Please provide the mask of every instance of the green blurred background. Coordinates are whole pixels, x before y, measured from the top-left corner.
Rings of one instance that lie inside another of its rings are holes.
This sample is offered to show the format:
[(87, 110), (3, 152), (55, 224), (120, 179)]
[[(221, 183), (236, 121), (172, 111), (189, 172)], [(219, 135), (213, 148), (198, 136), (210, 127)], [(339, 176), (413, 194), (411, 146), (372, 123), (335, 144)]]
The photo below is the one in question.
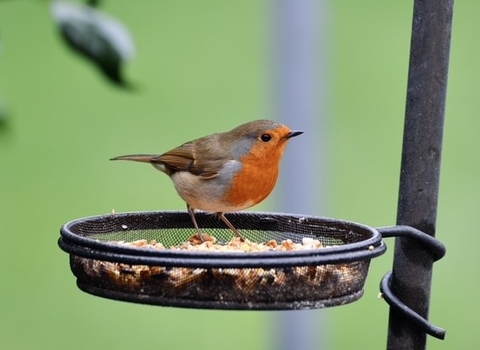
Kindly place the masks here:
[[(57, 247), (60, 226), (71, 219), (115, 211), (183, 209), (184, 205), (165, 176), (148, 167), (108, 162), (109, 157), (128, 153), (165, 151), (183, 142), (208, 133), (226, 130), (243, 122), (272, 116), (272, 14), (275, 1), (130, 1), (107, 1), (101, 9), (123, 21), (134, 34), (139, 55), (127, 68), (127, 77), (141, 88), (133, 94), (111, 86), (86, 61), (75, 55), (61, 43), (46, 2), (0, 2), (0, 32), (3, 49), (0, 58), (0, 97), (8, 113), (0, 126), (0, 349), (142, 349), (146, 348), (211, 349), (272, 349), (278, 336), (274, 312), (240, 312), (193, 310), (137, 305), (98, 298), (78, 291), (68, 265), (68, 256)], [(330, 198), (325, 198), (327, 210), (316, 214), (366, 223), (373, 226), (387, 226), (395, 223), (412, 8), (412, 2), (338, 0), (329, 2), (328, 47), (323, 49), (328, 58), (328, 134), (329, 174), (317, 174), (328, 179)], [(480, 127), (479, 2), (475, 0), (457, 1), (455, 9), (437, 235), (448, 247), (447, 257), (435, 265), (430, 319), (448, 330), (445, 342), (429, 339), (429, 349), (479, 349), (477, 288), (480, 236), (468, 223), (478, 215), (480, 194), (479, 173)], [(387, 241), (391, 251), (373, 262), (363, 299), (350, 305), (312, 312), (324, 319), (325, 349), (385, 349), (388, 311), (386, 303), (377, 299), (379, 280), (391, 268), (393, 241)], [(274, 210), (271, 198), (253, 210)], [(304, 149), (315, 157), (316, 150)]]

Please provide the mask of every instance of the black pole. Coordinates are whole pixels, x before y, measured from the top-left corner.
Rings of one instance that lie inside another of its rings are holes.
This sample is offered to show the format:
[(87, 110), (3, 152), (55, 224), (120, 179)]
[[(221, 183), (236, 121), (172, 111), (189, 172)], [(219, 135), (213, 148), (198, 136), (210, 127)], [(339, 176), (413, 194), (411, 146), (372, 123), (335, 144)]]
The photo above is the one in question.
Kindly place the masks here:
[[(446, 94), (453, 5), (453, 0), (415, 0), (414, 4), (410, 59), (401, 168), (397, 224), (411, 226), (435, 237), (438, 193)], [(396, 239), (391, 283), (390, 287), (395, 296), (424, 318), (428, 318), (432, 273), (433, 257), (419, 244), (410, 238), (402, 237)], [(390, 308), (387, 349), (426, 349), (426, 334), (401, 314)]]

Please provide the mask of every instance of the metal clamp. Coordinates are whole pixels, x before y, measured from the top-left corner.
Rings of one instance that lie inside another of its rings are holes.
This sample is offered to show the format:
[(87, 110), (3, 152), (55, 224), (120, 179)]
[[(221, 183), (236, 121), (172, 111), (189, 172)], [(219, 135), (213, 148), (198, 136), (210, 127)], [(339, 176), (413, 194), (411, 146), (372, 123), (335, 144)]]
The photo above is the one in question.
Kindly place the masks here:
[[(386, 302), (393, 308), (415, 324), (427, 334), (436, 338), (443, 340), (446, 332), (445, 330), (432, 324), (426, 319), (414, 311), (397, 298), (390, 288), (390, 284), (392, 276), (392, 272), (390, 270), (382, 279), (380, 285), (380, 289)], [(410, 226), (395, 226), (391, 227), (376, 228), (383, 237), (408, 237), (416, 240), (423, 244), (431, 254), (434, 261), (440, 260), (446, 253), (446, 248), (442, 243), (433, 237), (421, 231)]]

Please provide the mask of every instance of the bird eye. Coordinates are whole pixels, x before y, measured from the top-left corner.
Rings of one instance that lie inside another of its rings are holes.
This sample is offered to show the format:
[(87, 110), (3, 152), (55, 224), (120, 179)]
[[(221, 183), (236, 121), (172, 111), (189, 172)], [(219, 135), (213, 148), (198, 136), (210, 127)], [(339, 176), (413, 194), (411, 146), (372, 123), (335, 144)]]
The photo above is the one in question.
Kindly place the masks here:
[(261, 140), (261, 141), (265, 142), (269, 142), (272, 138), (272, 136), (268, 134), (262, 134), (260, 138)]

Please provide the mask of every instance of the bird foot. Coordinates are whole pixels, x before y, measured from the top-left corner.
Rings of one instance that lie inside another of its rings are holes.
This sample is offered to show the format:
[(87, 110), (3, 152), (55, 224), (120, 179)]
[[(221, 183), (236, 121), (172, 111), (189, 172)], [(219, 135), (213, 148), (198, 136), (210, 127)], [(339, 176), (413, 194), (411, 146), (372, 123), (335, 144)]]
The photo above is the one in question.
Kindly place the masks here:
[(215, 243), (216, 241), (215, 237), (205, 233), (198, 232), (198, 233), (192, 236), (187, 240), (194, 245), (199, 245), (205, 242), (211, 242)]

